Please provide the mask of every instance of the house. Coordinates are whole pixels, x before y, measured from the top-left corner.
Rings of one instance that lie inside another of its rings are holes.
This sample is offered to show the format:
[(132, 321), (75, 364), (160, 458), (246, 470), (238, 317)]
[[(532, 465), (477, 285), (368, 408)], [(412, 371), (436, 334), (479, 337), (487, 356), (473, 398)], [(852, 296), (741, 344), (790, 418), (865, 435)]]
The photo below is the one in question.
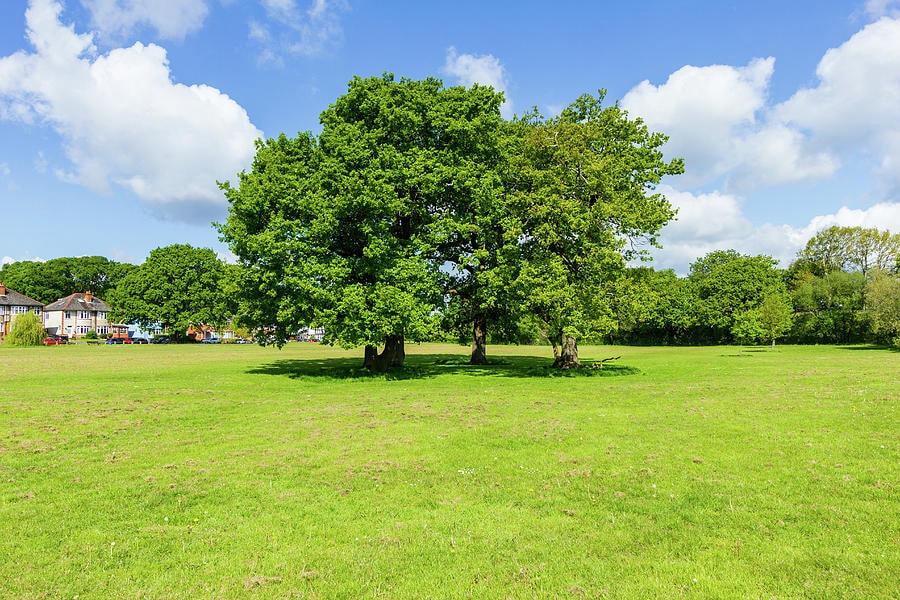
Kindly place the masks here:
[(75, 293), (60, 299), (44, 307), (44, 326), (49, 334), (65, 335), (71, 338), (84, 337), (87, 332), (93, 330), (99, 335), (105, 335), (110, 333), (110, 324), (107, 319), (109, 310), (108, 305), (89, 291), (82, 293)]
[(13, 323), (18, 315), (31, 312), (39, 316), (42, 314), (43, 304), (40, 302), (8, 288), (0, 282), (0, 339), (3, 339), (10, 331)]

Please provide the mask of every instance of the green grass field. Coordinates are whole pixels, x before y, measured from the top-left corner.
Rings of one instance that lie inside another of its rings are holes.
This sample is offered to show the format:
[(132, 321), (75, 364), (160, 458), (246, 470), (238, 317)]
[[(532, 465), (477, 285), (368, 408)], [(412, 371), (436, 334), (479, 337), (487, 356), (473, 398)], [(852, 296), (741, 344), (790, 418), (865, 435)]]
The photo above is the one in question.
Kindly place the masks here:
[(75, 346), (23, 349), (0, 347), (0, 598), (898, 598), (900, 593), (900, 353), (872, 347), (823, 347), (733, 348), (582, 347), (583, 361), (622, 355), (605, 367), (566, 375), (550, 371), (548, 347), (490, 347), (493, 365), (468, 367), (466, 348), (447, 345), (410, 346), (406, 370), (377, 376), (360, 370), (361, 354), (310, 344), (291, 344), (280, 351), (252, 346)]

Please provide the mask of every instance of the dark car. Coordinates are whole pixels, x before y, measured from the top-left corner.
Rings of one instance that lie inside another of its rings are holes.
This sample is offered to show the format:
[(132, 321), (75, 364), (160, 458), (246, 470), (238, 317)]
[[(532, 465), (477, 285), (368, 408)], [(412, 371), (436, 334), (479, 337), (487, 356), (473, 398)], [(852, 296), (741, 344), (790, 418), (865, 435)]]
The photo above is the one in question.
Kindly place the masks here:
[(158, 336), (150, 339), (150, 343), (153, 344), (166, 344), (170, 343), (170, 340), (168, 336)]
[(134, 339), (133, 337), (131, 343), (136, 344), (148, 344), (148, 340), (146, 338), (140, 337), (135, 337)]
[(47, 346), (52, 345), (64, 345), (68, 343), (67, 336), (51, 335), (46, 337), (45, 337), (42, 343)]
[(123, 338), (122, 338), (111, 337), (106, 340), (106, 344), (110, 345), (117, 344), (122, 344), (124, 343)]

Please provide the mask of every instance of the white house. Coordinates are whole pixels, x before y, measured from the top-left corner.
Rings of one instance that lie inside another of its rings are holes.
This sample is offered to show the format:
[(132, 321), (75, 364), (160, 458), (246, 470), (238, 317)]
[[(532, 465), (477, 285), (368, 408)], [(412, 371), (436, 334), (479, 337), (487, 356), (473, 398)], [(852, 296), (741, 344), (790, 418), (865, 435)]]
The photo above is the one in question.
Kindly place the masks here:
[(42, 314), (43, 304), (40, 302), (8, 288), (0, 282), (0, 339), (4, 338), (10, 331), (13, 323), (18, 315), (31, 312), (39, 316)]
[(90, 330), (96, 331), (98, 335), (104, 335), (110, 333), (110, 325), (107, 319), (109, 310), (108, 305), (88, 291), (84, 293), (76, 293), (60, 299), (44, 307), (44, 327), (50, 334), (65, 335), (71, 338), (83, 337)]

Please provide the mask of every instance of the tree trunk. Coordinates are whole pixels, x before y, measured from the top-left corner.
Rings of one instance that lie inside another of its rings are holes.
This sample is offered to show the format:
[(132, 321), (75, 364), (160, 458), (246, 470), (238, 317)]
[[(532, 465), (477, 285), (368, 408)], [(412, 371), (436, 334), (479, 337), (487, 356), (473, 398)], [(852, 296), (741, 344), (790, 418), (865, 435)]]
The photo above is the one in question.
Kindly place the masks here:
[(475, 365), (483, 365), (487, 364), (486, 349), (486, 335), (487, 325), (486, 318), (482, 316), (477, 316), (473, 323), (473, 345), (470, 360), (470, 364)]
[[(385, 344), (381, 353), (374, 357), (373, 364), (367, 368), (379, 372), (386, 372), (393, 367), (402, 367), (405, 360), (405, 355), (404, 340), (403, 336), (391, 335), (385, 336)], [(366, 351), (368, 359), (369, 347), (367, 347)]]
[(558, 351), (554, 344), (554, 350), (555, 358), (553, 366), (556, 368), (567, 369), (581, 366), (580, 365), (578, 354), (577, 342), (575, 338), (564, 334), (562, 337), (562, 344)]
[(378, 354), (376, 346), (372, 345), (366, 345), (364, 357), (363, 368), (367, 369), (372, 370), (376, 368), (376, 362)]

